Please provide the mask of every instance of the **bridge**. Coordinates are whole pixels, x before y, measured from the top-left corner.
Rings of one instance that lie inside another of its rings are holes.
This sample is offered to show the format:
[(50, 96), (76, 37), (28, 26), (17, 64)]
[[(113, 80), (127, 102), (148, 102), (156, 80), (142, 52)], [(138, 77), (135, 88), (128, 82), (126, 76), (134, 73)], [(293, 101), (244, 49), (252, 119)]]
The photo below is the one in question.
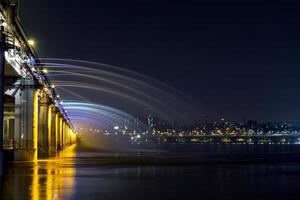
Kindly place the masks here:
[(39, 64), (39, 60), (34, 48), (34, 41), (28, 39), (20, 22), (18, 14), (18, 8), (17, 1), (0, 0), (0, 99), (0, 150), (1, 154), (14, 160), (23, 160), (30, 161), (47, 157), (54, 156), (61, 150), (76, 142), (76, 133), (55, 89), (47, 76), (47, 70), (43, 65)]

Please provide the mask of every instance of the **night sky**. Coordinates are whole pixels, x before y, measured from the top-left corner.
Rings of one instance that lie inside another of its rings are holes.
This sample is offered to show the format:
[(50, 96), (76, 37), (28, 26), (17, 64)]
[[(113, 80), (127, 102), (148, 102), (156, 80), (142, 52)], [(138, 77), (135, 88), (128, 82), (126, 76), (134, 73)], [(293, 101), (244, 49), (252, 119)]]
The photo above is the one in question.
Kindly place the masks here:
[(114, 65), (139, 72), (165, 82), (184, 92), (195, 100), (200, 108), (205, 108), (207, 116), (217, 116), (233, 121), (240, 121), (250, 119), (262, 121), (295, 121), (300, 119), (300, 3), (264, 3), (260, 1), (212, 1), (137, 1), (63, 0), (21, 0), (21, 19), (28, 35), (37, 41), (36, 50), (40, 57), (69, 58), (95, 61)]

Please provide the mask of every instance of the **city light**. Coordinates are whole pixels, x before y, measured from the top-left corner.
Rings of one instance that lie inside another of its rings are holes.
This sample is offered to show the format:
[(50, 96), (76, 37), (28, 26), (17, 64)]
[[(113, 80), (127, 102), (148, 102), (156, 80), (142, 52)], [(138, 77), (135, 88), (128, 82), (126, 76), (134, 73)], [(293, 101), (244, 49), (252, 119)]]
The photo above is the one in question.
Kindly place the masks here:
[(30, 39), (27, 41), (30, 46), (34, 47), (35, 45), (35, 41), (32, 39)]
[(48, 69), (44, 69), (46, 68), (42, 69), (42, 72), (46, 74), (48, 73)]

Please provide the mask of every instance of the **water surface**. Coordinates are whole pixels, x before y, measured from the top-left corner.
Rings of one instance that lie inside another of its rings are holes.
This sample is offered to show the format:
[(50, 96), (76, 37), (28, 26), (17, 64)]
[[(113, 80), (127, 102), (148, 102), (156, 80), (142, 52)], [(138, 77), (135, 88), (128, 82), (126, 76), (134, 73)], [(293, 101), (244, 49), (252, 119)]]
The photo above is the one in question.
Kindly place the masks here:
[(187, 146), (163, 146), (153, 148), (149, 147), (139, 147), (144, 151), (137, 152), (133, 151), (127, 152), (98, 152), (84, 151), (73, 146), (62, 153), (59, 157), (35, 162), (16, 162), (7, 164), (1, 182), (1, 190), (0, 199), (101, 199), (106, 200), (129, 199), (135, 200), (172, 199), (300, 199), (300, 164), (299, 160), (300, 146), (275, 145), (271, 146), (238, 146), (234, 145)]

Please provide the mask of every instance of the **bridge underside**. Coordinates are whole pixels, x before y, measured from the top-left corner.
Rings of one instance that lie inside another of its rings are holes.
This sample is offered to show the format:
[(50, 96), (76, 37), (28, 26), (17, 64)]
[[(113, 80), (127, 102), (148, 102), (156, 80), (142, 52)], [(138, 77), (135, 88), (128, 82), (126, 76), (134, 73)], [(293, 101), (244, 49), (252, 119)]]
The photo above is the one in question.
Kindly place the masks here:
[(58, 109), (49, 97), (45, 89), (38, 85), (35, 80), (28, 78), (24, 78), (19, 75), (10, 64), (6, 63), (5, 66), (5, 85), (4, 108), (3, 141), (4, 155), (7, 159), (14, 160), (34, 160), (38, 158), (43, 158), (56, 155), (61, 150), (75, 142), (75, 136), (71, 128)]

